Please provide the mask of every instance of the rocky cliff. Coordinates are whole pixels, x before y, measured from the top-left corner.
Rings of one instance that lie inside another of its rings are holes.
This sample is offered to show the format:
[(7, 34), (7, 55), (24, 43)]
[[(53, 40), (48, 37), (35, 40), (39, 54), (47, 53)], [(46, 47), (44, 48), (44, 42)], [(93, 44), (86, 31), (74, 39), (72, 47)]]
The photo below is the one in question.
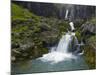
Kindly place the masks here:
[(16, 1), (17, 2), (13, 2), (20, 5), (23, 7), (24, 7), (28, 9), (37, 15), (42, 16), (49, 17), (53, 16), (51, 17), (56, 17), (61, 19), (65, 19), (66, 10), (68, 9), (69, 11), (68, 15), (68, 19), (71, 21), (76, 21), (80, 19), (89, 19), (90, 17), (95, 16), (95, 11), (94, 10), (96, 9), (95, 6), (87, 6), (83, 5), (82, 7), (82, 5), (78, 5), (66, 4), (57, 4), (47, 3), (43, 3), (39, 2), (41, 3), (37, 2), (23, 2), (25, 1), (20, 2)]

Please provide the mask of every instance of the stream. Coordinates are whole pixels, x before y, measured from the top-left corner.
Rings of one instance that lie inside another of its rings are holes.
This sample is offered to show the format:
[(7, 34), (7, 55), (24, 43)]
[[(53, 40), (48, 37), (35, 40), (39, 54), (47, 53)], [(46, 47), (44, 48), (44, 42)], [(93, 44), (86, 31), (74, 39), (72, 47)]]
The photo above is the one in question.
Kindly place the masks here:
[(43, 62), (40, 60), (33, 60), (25, 62), (26, 61), (24, 61), (20, 63), (12, 64), (12, 72), (18, 74), (27, 74), (32, 73), (47, 72), (62, 71), (69, 71), (80, 70), (84, 70), (89, 69), (82, 56), (80, 56), (76, 59), (64, 60), (64, 61), (54, 64), (50, 64), (50, 62)]
[[(34, 60), (19, 62), (21, 63), (16, 63), (12, 64), (12, 73), (21, 74), (36, 73), (43, 72), (47, 72), (62, 71), (69, 71), (80, 70), (84, 70), (89, 69), (88, 66), (85, 61), (83, 55), (79, 55), (81, 54), (79, 53), (70, 52), (70, 50), (71, 50), (69, 46), (70, 46), (73, 39), (74, 36), (75, 38), (75, 35), (72, 31), (71, 33), (67, 33), (64, 35), (62, 37), (59, 42), (57, 47), (52, 47), (50, 52), (46, 54), (45, 54), (41, 57), (38, 58)], [(75, 41), (75, 45), (78, 44), (77, 38)], [(74, 51), (77, 52), (77, 50)]]
[[(88, 66), (84, 59), (83, 55), (81, 55), (85, 53), (76, 53), (80, 50), (80, 46), (79, 44), (76, 35), (75, 37), (75, 32), (70, 32), (75, 30), (74, 25), (73, 21), (72, 23), (71, 21), (69, 24), (71, 28), (71, 31), (66, 33), (65, 35), (62, 35), (62, 37), (59, 41), (58, 45), (55, 47), (51, 47), (50, 52), (46, 54), (45, 54), (41, 57), (38, 58), (34, 60), (34, 59), (29, 61), (25, 61), (17, 63), (12, 63), (12, 67), (11, 69), (12, 73), (21, 74), (37, 73), (42, 72), (48, 72), (63, 71), (68, 71), (81, 70), (85, 70), (90, 68)], [(66, 12), (66, 19), (68, 14), (68, 9)], [(72, 47), (72, 42), (74, 40), (74, 44)], [(72, 53), (70, 50), (74, 49), (75, 49)], [(71, 48), (74, 46), (76, 48)]]

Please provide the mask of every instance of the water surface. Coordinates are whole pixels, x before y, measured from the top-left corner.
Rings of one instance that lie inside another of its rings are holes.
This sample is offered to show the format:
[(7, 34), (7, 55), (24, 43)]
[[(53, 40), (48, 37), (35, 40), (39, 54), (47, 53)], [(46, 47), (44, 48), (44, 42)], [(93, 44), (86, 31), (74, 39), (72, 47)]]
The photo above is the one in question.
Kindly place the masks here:
[(82, 56), (78, 56), (78, 58), (76, 59), (65, 60), (57, 63), (44, 62), (38, 59), (39, 60), (33, 60), (25, 62), (25, 61), (19, 63), (13, 64), (12, 65), (12, 72), (18, 74), (25, 74), (32, 73), (47, 72), (62, 71), (67, 71), (80, 70), (84, 70), (89, 69), (87, 64), (85, 62), (83, 57)]

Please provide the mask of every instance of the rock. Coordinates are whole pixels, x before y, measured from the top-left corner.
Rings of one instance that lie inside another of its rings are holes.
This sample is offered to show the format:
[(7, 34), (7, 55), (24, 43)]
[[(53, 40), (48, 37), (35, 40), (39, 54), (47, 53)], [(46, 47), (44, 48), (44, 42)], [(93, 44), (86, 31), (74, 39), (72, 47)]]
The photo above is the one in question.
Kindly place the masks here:
[(57, 33), (49, 31), (45, 32), (42, 32), (41, 34), (41, 38), (43, 42), (47, 44), (47, 47), (49, 45), (50, 46), (55, 45), (57, 43), (58, 39), (57, 40), (58, 34)]
[(81, 26), (82, 32), (83, 33), (90, 33), (95, 34), (96, 32), (96, 25), (95, 25), (91, 23), (86, 23)]
[(89, 22), (84, 23), (81, 28), (83, 30), (81, 32), (83, 40), (85, 44), (85, 46), (81, 49), (84, 49), (84, 56), (86, 61), (89, 66), (90, 69), (95, 69), (96, 67), (96, 27), (95, 23), (92, 23), (91, 21), (87, 21)]
[(86, 45), (85, 47), (84, 45), (84, 54), (85, 60), (87, 63), (89, 67), (89, 69), (95, 69), (96, 67), (96, 52), (94, 48), (90, 45)]
[(19, 44), (15, 43), (12, 42), (12, 48), (19, 48), (21, 46)]
[[(48, 3), (45, 4), (45, 3), (24, 2), (20, 2), (16, 3), (16, 2), (12, 4), (12, 11), (13, 9), (12, 16), (13, 20), (12, 21), (12, 39), (12, 52), (13, 60), (17, 61), (19, 60), (20, 61), (28, 59), (33, 58), (41, 57), (43, 54), (48, 53), (48, 46), (50, 47), (56, 45), (63, 34), (64, 34), (68, 31), (70, 27), (68, 22), (63, 20), (65, 17), (64, 16), (66, 15), (64, 15), (67, 5), (61, 5), (61, 8), (59, 5), (61, 4), (56, 5)], [(75, 18), (74, 21), (77, 18), (81, 19), (80, 18), (81, 16), (84, 17), (86, 17), (81, 15), (82, 12), (83, 10), (85, 13), (85, 10), (88, 6), (85, 7), (85, 9), (82, 9), (84, 7), (83, 5), (80, 10), (80, 7), (80, 6), (75, 7), (75, 10), (74, 7), (73, 9), (74, 5), (71, 5), (70, 8), (68, 4), (69, 14), (70, 19)], [(83, 32), (84, 32), (90, 28), (86, 27), (85, 29), (83, 25)], [(93, 32), (93, 28), (92, 30), (89, 30), (89, 32)], [(80, 34), (77, 33), (77, 34), (80, 38)], [(63, 19), (57, 19), (59, 18), (63, 18)], [(37, 16), (37, 15), (41, 15), (41, 16)], [(86, 15), (86, 14), (87, 13), (83, 14)], [(32, 10), (31, 12), (29, 11)], [(17, 11), (19, 12), (14, 12)], [(25, 6), (25, 10), (24, 8)], [(79, 9), (77, 9), (78, 7)], [(79, 17), (78, 15), (79, 13)], [(42, 16), (42, 18), (40, 17)], [(90, 25), (89, 27), (91, 27)], [(14, 9), (15, 8), (17, 9)], [(26, 9), (27, 8), (29, 9)], [(74, 43), (74, 40), (73, 41)], [(15, 59), (16, 57), (16, 60)]]
[(12, 49), (13, 52), (17, 54), (21, 54), (19, 53), (21, 52), (16, 49)]
[(26, 57), (27, 55), (28, 57), (28, 53), (23, 53), (22, 56)]
[(93, 15), (95, 15), (95, 6), (89, 6), (77, 5), (69, 4), (71, 5), (67, 4), (56, 4), (48, 3), (34, 2), (15, 2), (14, 0), (14, 4), (15, 3), (22, 6), (23, 7), (28, 9), (37, 15), (42, 16), (49, 17), (53, 16), (51, 17), (56, 17), (61, 19), (65, 19), (66, 8), (68, 11), (69, 9), (68, 16), (69, 20), (74, 21), (78, 19), (82, 19), (82, 18), (86, 19), (92, 16)]
[(34, 47), (34, 43), (30, 43), (32, 42), (29, 43), (20, 45), (20, 49), (23, 50), (28, 50), (29, 48)]
[(96, 36), (92, 36), (86, 40), (86, 44), (90, 46), (92, 49), (92, 50), (96, 51)]
[(40, 27), (42, 32), (45, 31), (49, 31), (50, 30), (50, 26), (49, 25), (45, 23), (41, 23), (41, 26)]

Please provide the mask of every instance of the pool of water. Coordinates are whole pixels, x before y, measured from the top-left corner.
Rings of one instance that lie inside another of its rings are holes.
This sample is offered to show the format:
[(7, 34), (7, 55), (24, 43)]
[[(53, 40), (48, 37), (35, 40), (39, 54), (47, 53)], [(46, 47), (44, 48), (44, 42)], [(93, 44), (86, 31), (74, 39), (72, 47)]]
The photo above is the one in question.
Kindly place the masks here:
[(32, 60), (25, 62), (27, 61), (25, 61), (18, 63), (14, 63), (12, 64), (12, 68), (11, 69), (12, 73), (19, 74), (26, 74), (33, 73), (48, 72), (63, 71), (68, 71), (81, 70), (85, 70), (89, 69), (88, 66), (84, 60), (85, 59), (81, 56), (78, 56), (77, 59), (74, 59), (66, 60), (56, 63), (44, 62), (38, 59), (36, 60)]

